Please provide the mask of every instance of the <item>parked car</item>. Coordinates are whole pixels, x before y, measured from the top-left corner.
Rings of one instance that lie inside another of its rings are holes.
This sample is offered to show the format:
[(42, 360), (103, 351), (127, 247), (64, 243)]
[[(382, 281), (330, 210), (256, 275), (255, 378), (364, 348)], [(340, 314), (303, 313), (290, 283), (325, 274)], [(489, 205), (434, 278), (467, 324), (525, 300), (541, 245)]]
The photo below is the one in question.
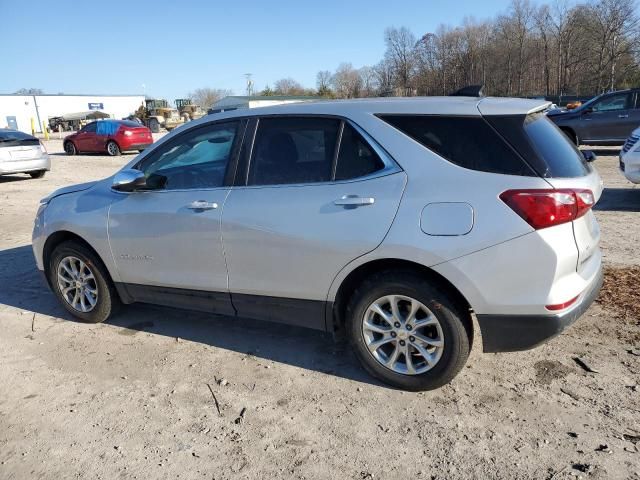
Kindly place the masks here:
[(37, 138), (17, 130), (0, 128), (0, 175), (22, 173), (27, 173), (33, 178), (42, 178), (51, 167), (50, 160), (45, 147)]
[(640, 89), (634, 89), (607, 93), (596, 97), (571, 110), (563, 111), (552, 111), (547, 114), (552, 121), (577, 145), (622, 145), (633, 129), (640, 125)]
[(624, 176), (630, 181), (637, 184), (640, 184), (640, 128), (636, 128), (631, 134), (624, 144), (620, 153), (620, 157), (619, 161), (620, 169)]
[(124, 151), (135, 150), (142, 151), (153, 143), (151, 131), (146, 127), (136, 122), (124, 120), (100, 120), (89, 123), (76, 133), (66, 137), (63, 144), (65, 152), (69, 155), (92, 152), (105, 152), (112, 156), (119, 155)]
[(598, 224), (591, 209), (601, 195), (602, 183), (598, 173), (542, 112), (549, 104), (540, 100), (436, 97), (299, 103), (209, 115), (172, 132), (108, 179), (60, 189), (41, 201), (32, 237), (36, 261), (62, 305), (73, 315), (88, 322), (105, 322), (123, 303), (144, 302), (235, 316), (277, 321), (346, 335), (365, 368), (379, 379), (397, 387), (413, 390), (436, 388), (450, 381), (465, 364), (474, 338), (472, 311), (478, 320), (486, 353), (529, 349), (558, 334), (588, 309), (602, 282)]

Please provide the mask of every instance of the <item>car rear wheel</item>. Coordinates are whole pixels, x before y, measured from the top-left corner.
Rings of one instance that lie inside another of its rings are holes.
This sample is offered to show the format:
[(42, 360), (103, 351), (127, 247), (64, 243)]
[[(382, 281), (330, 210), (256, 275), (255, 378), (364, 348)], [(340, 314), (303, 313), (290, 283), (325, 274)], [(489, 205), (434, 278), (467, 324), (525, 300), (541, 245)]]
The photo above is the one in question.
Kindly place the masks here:
[(33, 179), (37, 179), (42, 178), (45, 176), (46, 170), (39, 170), (41, 171), (30, 172), (29, 174)]
[(95, 254), (83, 245), (74, 241), (67, 241), (57, 246), (52, 253), (47, 275), (54, 292), (65, 309), (77, 318), (90, 323), (100, 323), (109, 318), (120, 306), (120, 300), (102, 262), (97, 258)]
[(107, 153), (111, 156), (118, 156), (122, 153), (117, 143), (113, 141), (109, 141), (106, 146), (107, 150)]
[(77, 150), (74, 144), (70, 141), (64, 143), (64, 149), (66, 154), (72, 156), (77, 154)]
[(466, 319), (464, 305), (458, 305), (441, 290), (413, 272), (389, 271), (376, 274), (365, 281), (354, 293), (348, 305), (346, 315), (348, 336), (357, 356), (366, 370), (375, 377), (392, 386), (408, 390), (429, 390), (441, 387), (452, 380), (466, 363), (470, 350), (471, 328)]

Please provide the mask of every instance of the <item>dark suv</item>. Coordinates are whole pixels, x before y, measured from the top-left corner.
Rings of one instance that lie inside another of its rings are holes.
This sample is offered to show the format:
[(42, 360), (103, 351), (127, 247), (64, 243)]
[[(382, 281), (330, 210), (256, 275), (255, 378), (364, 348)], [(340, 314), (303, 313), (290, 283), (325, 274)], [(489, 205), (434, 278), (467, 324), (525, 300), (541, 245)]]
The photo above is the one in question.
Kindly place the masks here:
[(584, 144), (591, 145), (622, 145), (634, 129), (640, 126), (640, 88), (636, 89), (605, 93), (590, 100), (574, 110), (566, 111), (551, 112), (547, 115), (561, 130), (567, 134), (576, 145)]

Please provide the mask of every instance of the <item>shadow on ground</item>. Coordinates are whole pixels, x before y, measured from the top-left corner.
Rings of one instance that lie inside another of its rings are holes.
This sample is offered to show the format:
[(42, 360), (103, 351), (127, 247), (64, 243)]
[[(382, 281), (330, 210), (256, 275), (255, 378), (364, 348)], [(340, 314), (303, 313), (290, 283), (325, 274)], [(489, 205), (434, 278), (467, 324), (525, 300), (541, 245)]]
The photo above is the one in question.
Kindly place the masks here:
[(595, 205), (594, 210), (601, 211), (639, 212), (640, 212), (640, 188), (614, 188), (606, 187), (603, 191), (598, 203)]
[[(342, 343), (336, 343), (330, 335), (322, 332), (280, 324), (139, 304), (125, 306), (122, 311), (106, 323), (120, 329), (119, 333), (124, 336), (134, 335), (140, 331), (204, 344), (282, 363), (375, 385), (383, 386), (362, 370), (351, 350)], [(39, 314), (74, 321), (73, 317), (62, 308), (37, 269), (30, 245), (0, 250), (0, 303)]]
[(7, 183), (26, 180), (32, 180), (31, 176), (27, 174), (14, 174), (12, 175), (0, 175), (0, 184), (3, 183)]
[[(598, 156), (618, 156), (620, 152), (621, 148), (620, 146), (612, 147), (594, 147), (584, 146), (581, 150), (590, 150)], [(596, 161), (597, 163), (597, 158)]]

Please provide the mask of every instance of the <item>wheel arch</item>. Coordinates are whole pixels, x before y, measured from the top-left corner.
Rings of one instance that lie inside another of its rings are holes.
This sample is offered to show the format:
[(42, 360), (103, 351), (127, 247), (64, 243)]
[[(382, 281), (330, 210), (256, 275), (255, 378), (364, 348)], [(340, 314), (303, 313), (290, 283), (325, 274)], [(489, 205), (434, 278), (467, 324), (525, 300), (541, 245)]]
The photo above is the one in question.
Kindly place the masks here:
[(457, 304), (461, 306), (466, 314), (463, 320), (467, 327), (471, 341), (473, 330), (473, 324), (471, 316), (471, 306), (463, 294), (447, 279), (442, 275), (434, 270), (421, 264), (407, 260), (395, 258), (386, 258), (373, 260), (360, 265), (351, 271), (341, 282), (332, 303), (328, 303), (327, 328), (330, 332), (335, 332), (339, 337), (344, 330), (346, 308), (352, 293), (364, 279), (375, 273), (388, 270), (401, 271), (406, 271), (419, 274), (442, 289)]
[(71, 144), (74, 146), (76, 154), (80, 152), (77, 145), (73, 140), (69, 139), (65, 139), (63, 142), (63, 151), (64, 149), (66, 154), (66, 149), (65, 151), (64, 147), (66, 144)]
[[(66, 241), (75, 241), (92, 252), (100, 262), (110, 281), (115, 285), (111, 273), (100, 255), (86, 240), (79, 235), (70, 231), (62, 230), (61, 231), (57, 231), (48, 236), (44, 244), (43, 251), (43, 265), (45, 273), (45, 277), (50, 287), (52, 287), (49, 276), (49, 272), (51, 255), (56, 247)], [(120, 292), (117, 293), (121, 296)]]

